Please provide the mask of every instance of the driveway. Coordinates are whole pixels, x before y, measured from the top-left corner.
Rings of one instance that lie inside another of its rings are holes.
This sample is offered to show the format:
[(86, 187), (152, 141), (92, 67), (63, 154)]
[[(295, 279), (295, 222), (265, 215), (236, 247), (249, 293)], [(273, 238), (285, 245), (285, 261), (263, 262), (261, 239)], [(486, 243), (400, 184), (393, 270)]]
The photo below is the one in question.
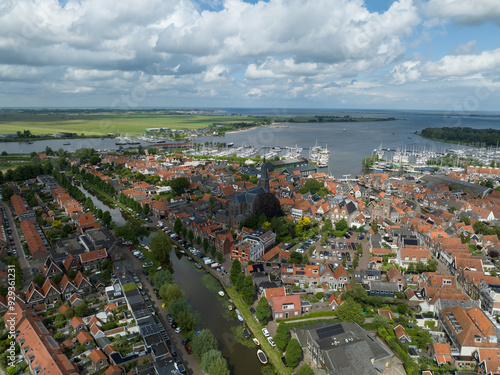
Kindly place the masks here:
[(21, 243), (11, 211), (8, 205), (4, 202), (0, 200), (0, 203), (6, 213), (8, 222), (12, 231), (12, 237), (19, 256), (18, 260), (19, 260), (25, 280), (23, 283), (22, 291), (25, 292), (31, 281), (33, 276), (30, 264), (27, 260)]

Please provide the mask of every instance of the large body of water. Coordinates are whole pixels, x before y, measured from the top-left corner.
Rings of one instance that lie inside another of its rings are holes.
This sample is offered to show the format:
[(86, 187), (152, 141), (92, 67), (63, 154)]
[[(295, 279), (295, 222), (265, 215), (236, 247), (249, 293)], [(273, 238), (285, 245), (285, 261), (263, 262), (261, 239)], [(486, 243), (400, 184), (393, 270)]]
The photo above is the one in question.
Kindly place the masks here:
[[(463, 127), (500, 129), (500, 113), (483, 113), (461, 116), (455, 113), (447, 113), (416, 111), (335, 111), (311, 109), (227, 109), (226, 112), (247, 115), (273, 115), (286, 117), (324, 115), (362, 117), (397, 118), (393, 121), (331, 123), (286, 123), (287, 128), (271, 127), (255, 128), (247, 131), (230, 133), (220, 137), (199, 137), (196, 142), (203, 143), (207, 141), (233, 143), (237, 146), (243, 145), (260, 147), (277, 146), (295, 146), (307, 148), (317, 145), (327, 146), (331, 153), (330, 164), (330, 173), (337, 177), (347, 174), (355, 175), (361, 173), (361, 161), (363, 157), (371, 156), (374, 150), (380, 147), (394, 149), (441, 151), (458, 146), (428, 140), (412, 134), (427, 127), (448, 127), (459, 126)], [(89, 138), (83, 139), (36, 141), (31, 144), (24, 142), (0, 143), (0, 151), (11, 153), (20, 153), (43, 152), (47, 146), (55, 150), (61, 149), (73, 151), (79, 148), (93, 148), (97, 150), (117, 150), (116, 139)], [(151, 143), (141, 142), (145, 148)], [(68, 142), (72, 144), (63, 145)]]

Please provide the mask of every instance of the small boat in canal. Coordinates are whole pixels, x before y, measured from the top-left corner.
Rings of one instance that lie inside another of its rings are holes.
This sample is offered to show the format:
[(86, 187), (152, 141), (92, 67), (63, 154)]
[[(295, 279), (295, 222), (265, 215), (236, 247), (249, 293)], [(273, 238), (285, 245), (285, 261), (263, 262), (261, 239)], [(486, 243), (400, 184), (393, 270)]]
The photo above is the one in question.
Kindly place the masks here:
[(193, 258), (189, 256), (187, 259), (189, 260), (187, 261), (192, 261), (193, 259)]
[(233, 306), (231, 305), (232, 304), (228, 305), (228, 310), (231, 311), (233, 310)]
[(245, 327), (243, 330), (243, 334), (245, 338), (250, 338), (250, 333)]
[(217, 292), (219, 293), (218, 294), (222, 297), (226, 294), (223, 293), (225, 292), (221, 290)]
[(260, 343), (258, 339), (256, 338), (254, 338), (252, 339), (254, 343), (258, 346), (260, 346)]
[(202, 268), (201, 264), (197, 263), (195, 265), (196, 268), (201, 269)]
[(259, 360), (262, 364), (266, 364), (268, 363), (268, 359), (266, 354), (260, 348), (257, 352), (257, 355)]
[(235, 309), (235, 311), (237, 315), (239, 321), (244, 321), (244, 320), (241, 314), (238, 309)]

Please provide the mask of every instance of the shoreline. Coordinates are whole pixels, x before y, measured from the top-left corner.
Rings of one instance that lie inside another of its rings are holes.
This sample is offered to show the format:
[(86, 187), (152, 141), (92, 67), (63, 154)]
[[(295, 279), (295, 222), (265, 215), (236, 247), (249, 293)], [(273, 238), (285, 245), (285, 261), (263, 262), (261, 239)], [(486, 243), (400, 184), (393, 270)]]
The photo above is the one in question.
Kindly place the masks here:
[(270, 125), (256, 125), (258, 126), (254, 126), (244, 129), (238, 130), (234, 130), (226, 132), (225, 133), (225, 134), (240, 133), (249, 131), (257, 128), (264, 127), (270, 127)]

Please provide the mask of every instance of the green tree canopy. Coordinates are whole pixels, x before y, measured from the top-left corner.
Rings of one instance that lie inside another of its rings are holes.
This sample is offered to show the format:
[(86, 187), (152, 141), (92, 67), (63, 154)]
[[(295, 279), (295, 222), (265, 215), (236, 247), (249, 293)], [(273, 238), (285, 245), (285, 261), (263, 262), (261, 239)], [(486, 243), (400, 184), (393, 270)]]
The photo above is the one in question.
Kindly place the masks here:
[(277, 347), (280, 351), (283, 351), (288, 344), (290, 340), (290, 331), (286, 324), (284, 322), (280, 322), (277, 328), (276, 334), (273, 339)]
[(168, 304), (173, 301), (175, 300), (184, 298), (184, 294), (180, 287), (176, 284), (163, 284), (160, 289), (159, 293), (163, 300)]
[(257, 319), (264, 325), (271, 316), (271, 310), (267, 298), (263, 297), (261, 297), (257, 305), (255, 314)]
[(336, 230), (341, 231), (347, 230), (348, 229), (348, 225), (346, 220), (344, 219), (342, 219), (335, 223), (335, 226)]
[(169, 270), (165, 269), (164, 269), (157, 272), (156, 273), (153, 279), (155, 286), (159, 289), (165, 284), (174, 284), (175, 282), (172, 274)]
[(286, 359), (287, 366), (292, 368), (296, 367), (302, 357), (302, 350), (300, 345), (297, 339), (291, 339), (286, 348), (285, 361)]
[(350, 322), (354, 322), (360, 324), (364, 323), (363, 311), (362, 306), (358, 303), (351, 299), (347, 299), (338, 307), (337, 311), (339, 319), (343, 321)]
[(168, 235), (162, 231), (157, 231), (151, 239), (150, 243), (150, 247), (153, 257), (161, 263), (165, 262), (169, 260), (169, 255), (172, 246)]
[(303, 364), (296, 372), (295, 370), (295, 375), (314, 375), (314, 371), (312, 369), (308, 364)]
[(200, 334), (195, 336), (192, 341), (193, 352), (198, 359), (202, 359), (204, 354), (213, 349), (215, 350), (219, 347), (216, 339), (212, 333), (209, 330), (205, 329), (200, 331)]

